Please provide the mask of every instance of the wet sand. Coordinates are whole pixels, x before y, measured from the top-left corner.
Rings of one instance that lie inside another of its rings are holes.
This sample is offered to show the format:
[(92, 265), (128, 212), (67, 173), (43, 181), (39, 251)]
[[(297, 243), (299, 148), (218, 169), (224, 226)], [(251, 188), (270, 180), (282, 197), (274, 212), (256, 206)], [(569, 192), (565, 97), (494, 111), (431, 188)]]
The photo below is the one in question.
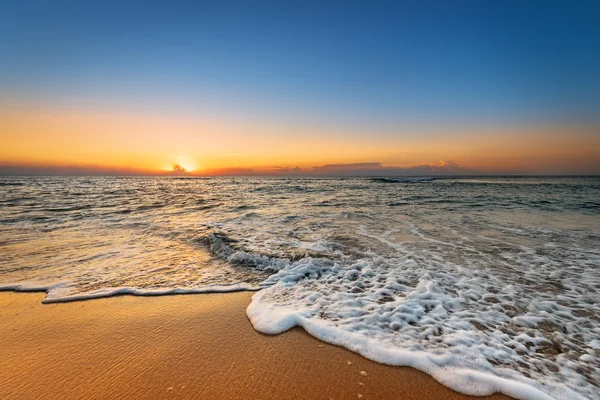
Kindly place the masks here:
[[(410, 368), (392, 367), (378, 364), (342, 348), (318, 341), (298, 328), (276, 336), (263, 335), (253, 329), (244, 312), (253, 293), (212, 294), (150, 297), (125, 296), (59, 304), (42, 304), (43, 293), (0, 293), (0, 399), (147, 399), (151, 398), (230, 399), (455, 399), (471, 398), (446, 388), (422, 372)], [(509, 399), (500, 394), (487, 399)]]

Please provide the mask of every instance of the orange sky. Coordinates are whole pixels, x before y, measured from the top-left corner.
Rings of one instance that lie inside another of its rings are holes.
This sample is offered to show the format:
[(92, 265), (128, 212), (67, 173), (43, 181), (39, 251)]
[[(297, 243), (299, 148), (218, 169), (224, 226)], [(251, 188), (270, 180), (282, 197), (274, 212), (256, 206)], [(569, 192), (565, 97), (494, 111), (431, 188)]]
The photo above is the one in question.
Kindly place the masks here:
[(594, 127), (562, 126), (505, 126), (501, 127), (463, 126), (374, 127), (370, 129), (348, 127), (307, 121), (264, 121), (246, 118), (224, 120), (176, 115), (160, 115), (127, 111), (97, 110), (51, 107), (4, 107), (0, 113), (0, 163), (35, 165), (89, 165), (157, 171), (168, 169), (177, 163), (194, 172), (210, 174), (216, 170), (239, 167), (260, 169), (275, 166), (306, 167), (325, 164), (379, 162), (386, 166), (408, 167), (419, 164), (434, 164), (442, 160), (451, 160), (464, 167), (486, 172), (547, 173), (600, 173), (600, 137)]

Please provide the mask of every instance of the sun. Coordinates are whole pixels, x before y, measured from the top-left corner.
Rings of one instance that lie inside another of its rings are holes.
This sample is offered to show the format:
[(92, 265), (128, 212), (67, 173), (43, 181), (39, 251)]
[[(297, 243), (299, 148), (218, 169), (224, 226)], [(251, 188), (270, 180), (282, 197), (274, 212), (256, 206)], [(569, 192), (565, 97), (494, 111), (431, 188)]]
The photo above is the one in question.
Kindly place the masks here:
[(175, 172), (175, 166), (176, 166), (180, 167), (179, 172), (193, 172), (197, 169), (196, 167), (196, 163), (188, 157), (183, 156), (179, 156), (175, 158), (175, 163), (173, 169)]
[(192, 164), (187, 163), (187, 164), (180, 163), (176, 163), (172, 168), (174, 172), (193, 172), (195, 169)]
[(177, 156), (175, 157), (170, 157), (172, 161), (164, 166), (163, 170), (176, 173), (189, 173), (197, 171), (198, 168), (197, 165), (191, 158), (183, 156)]

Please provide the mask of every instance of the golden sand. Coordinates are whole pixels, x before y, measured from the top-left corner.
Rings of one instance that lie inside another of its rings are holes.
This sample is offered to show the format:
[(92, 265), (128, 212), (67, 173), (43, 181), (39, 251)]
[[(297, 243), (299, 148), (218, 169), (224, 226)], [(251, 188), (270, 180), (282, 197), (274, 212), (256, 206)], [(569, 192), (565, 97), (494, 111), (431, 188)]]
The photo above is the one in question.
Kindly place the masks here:
[[(0, 293), (0, 399), (153, 399), (157, 398), (218, 399), (459, 399), (468, 397), (449, 390), (422, 372), (409, 368), (391, 367), (375, 363), (342, 348), (318, 341), (298, 328), (277, 336), (262, 335), (253, 329), (245, 314), (252, 293), (242, 293), (151, 297), (124, 296), (63, 304), (40, 304), (45, 294)], [(505, 396), (494, 395), (490, 399), (509, 399)]]

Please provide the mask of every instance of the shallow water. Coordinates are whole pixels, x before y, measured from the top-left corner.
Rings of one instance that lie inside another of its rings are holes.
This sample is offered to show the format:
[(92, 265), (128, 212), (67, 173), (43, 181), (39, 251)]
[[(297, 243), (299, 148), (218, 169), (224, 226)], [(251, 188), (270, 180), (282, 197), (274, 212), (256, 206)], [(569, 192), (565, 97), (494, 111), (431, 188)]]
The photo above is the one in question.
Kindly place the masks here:
[(247, 312), (256, 329), (273, 334), (299, 324), (316, 337), (347, 347), (377, 361), (398, 365), (410, 365), (426, 371), (448, 386), (467, 393), (482, 394), (497, 390), (520, 398), (600, 398), (600, 178), (475, 178), (420, 180), (411, 179), (197, 178), (142, 178), (0, 177), (0, 288), (18, 290), (47, 290), (47, 301), (63, 301), (122, 293), (156, 294), (260, 289)]

